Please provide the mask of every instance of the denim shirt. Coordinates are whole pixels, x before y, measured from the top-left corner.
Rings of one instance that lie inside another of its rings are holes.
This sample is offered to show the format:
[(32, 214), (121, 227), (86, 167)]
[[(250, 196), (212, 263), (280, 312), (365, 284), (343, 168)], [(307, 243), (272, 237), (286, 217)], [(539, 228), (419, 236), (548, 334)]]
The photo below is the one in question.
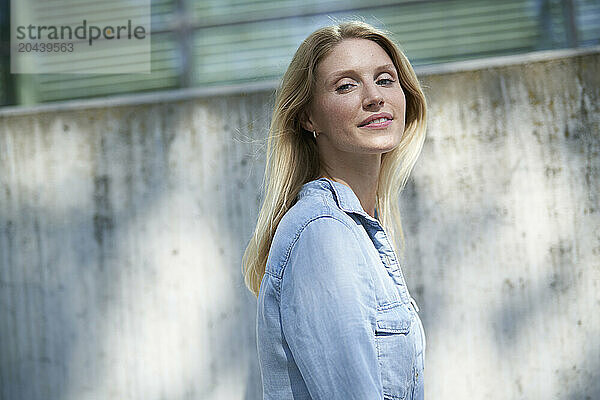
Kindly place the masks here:
[(294, 204), (282, 218), (274, 235), (259, 292), (257, 312), (257, 344), (264, 399), (368, 399), (424, 399), (424, 372), (425, 336), (416, 305), (409, 293), (395, 253), (380, 222), (366, 213), (350, 187), (326, 178), (319, 178), (303, 185)]

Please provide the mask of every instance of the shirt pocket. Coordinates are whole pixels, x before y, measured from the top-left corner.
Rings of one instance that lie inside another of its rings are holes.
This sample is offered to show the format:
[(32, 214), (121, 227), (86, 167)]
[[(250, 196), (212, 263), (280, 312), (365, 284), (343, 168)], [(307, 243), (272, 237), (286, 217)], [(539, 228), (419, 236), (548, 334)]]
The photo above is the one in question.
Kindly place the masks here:
[(411, 387), (415, 356), (414, 335), (410, 335), (414, 317), (410, 312), (405, 304), (395, 303), (378, 308), (377, 313), (375, 335), (378, 352), (378, 360), (380, 365), (384, 399), (397, 400), (406, 399)]

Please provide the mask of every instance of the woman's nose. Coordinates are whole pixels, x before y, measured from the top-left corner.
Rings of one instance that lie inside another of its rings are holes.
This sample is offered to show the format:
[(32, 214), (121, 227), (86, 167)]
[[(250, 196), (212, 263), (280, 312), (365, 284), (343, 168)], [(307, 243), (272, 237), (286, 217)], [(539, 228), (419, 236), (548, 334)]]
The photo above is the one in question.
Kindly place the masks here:
[(379, 88), (372, 86), (370, 86), (365, 89), (366, 91), (365, 95), (363, 99), (363, 108), (370, 111), (374, 109), (376, 110), (380, 108), (384, 105), (384, 99), (379, 90)]

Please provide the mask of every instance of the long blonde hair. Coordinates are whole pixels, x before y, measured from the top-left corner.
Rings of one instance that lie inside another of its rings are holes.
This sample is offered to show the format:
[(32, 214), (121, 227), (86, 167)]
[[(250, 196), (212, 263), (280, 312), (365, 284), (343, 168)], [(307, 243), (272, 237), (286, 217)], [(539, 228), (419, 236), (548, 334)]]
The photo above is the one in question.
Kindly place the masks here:
[[(378, 182), (376, 205), (379, 219), (396, 249), (400, 248), (402, 258), (405, 246), (399, 207), (399, 196), (421, 151), (426, 131), (426, 101), (419, 82), (408, 59), (386, 35), (383, 31), (361, 21), (351, 21), (318, 29), (306, 38), (298, 48), (277, 90), (275, 104), (267, 142), (266, 164), (263, 184), (265, 195), (255, 230), (242, 258), (242, 269), (247, 287), (258, 297), (261, 281), (263, 277), (270, 248), (275, 231), (283, 215), (291, 208), (302, 185), (319, 177), (321, 171), (317, 145), (312, 135), (300, 126), (300, 115), (311, 99), (315, 85), (317, 64), (343, 39), (358, 38), (372, 40), (381, 46), (391, 58), (398, 72), (400, 83), (406, 97), (406, 125), (400, 144), (393, 150), (383, 154)], [(399, 237), (401, 246), (397, 246)]]

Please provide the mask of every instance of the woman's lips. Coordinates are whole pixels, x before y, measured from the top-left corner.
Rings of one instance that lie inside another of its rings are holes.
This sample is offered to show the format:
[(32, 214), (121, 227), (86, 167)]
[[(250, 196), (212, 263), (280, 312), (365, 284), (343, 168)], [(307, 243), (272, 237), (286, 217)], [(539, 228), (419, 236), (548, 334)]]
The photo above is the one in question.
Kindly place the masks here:
[(385, 112), (373, 114), (363, 121), (358, 127), (362, 127), (372, 129), (381, 129), (385, 128), (390, 125), (393, 119), (392, 114)]
[(389, 119), (384, 120), (386, 121), (378, 122), (372, 122), (362, 126), (360, 126), (360, 128), (377, 129), (382, 129), (387, 127), (391, 124), (393, 120)]

